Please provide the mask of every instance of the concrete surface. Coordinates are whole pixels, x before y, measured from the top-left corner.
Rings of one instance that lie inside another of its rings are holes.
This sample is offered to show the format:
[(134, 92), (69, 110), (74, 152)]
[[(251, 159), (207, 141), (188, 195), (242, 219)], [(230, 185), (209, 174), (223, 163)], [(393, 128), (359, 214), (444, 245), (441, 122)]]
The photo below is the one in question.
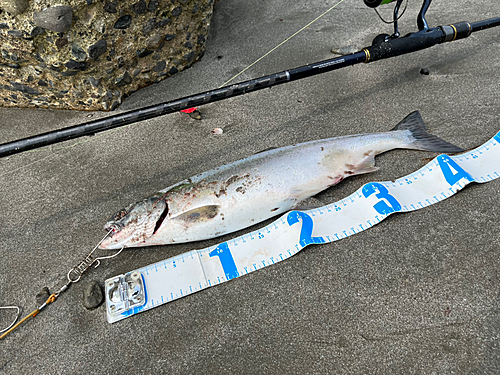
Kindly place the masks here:
[[(84, 286), (187, 251), (225, 240), (128, 250), (92, 271), (50, 306), (0, 343), (0, 373), (13, 374), (263, 373), (500, 374), (499, 212), (500, 180), (470, 187), (444, 202), (413, 213), (395, 215), (370, 230), (333, 244), (311, 246), (290, 260), (162, 306), (112, 325), (107, 323), (104, 306), (87, 311), (81, 304)], [(35, 296), (45, 285), (55, 292), (64, 282), (67, 271), (82, 260), (104, 234), (103, 225), (114, 212), (151, 193), (197, 173), (272, 147), (338, 135), (385, 131), (413, 110), (420, 110), (432, 133), (468, 149), (489, 140), (500, 128), (498, 119), (500, 70), (499, 28), (475, 33), (470, 38), (409, 55), (352, 67), (202, 107), (203, 121), (196, 121), (184, 114), (169, 115), (92, 137), (64, 143), (68, 148), (25, 153), (0, 160), (1, 225), (0, 230), (0, 305), (20, 305), (25, 315), (37, 307)], [(334, 2), (315, 0), (306, 2), (225, 0), (217, 2), (205, 57), (192, 68), (168, 80), (135, 93), (122, 104), (120, 112), (215, 88), (331, 6)], [(331, 49), (350, 45), (365, 47), (377, 33), (392, 30), (359, 0), (348, 0), (239, 78), (243, 80), (329, 58)], [(98, 118), (110, 114), (39, 110), (1, 109), (0, 138), (2, 142)], [(346, 196), (368, 181), (395, 179), (420, 168), (433, 153), (394, 150), (377, 158), (379, 172), (350, 178), (316, 197), (325, 204)], [(431, 26), (500, 16), (500, 2), (458, 0), (453, 3), (434, 1), (427, 17)], [(411, 1), (401, 24), (403, 34), (414, 30), (419, 1)], [(0, 310), (0, 324), (6, 326), (12, 315)], [(215, 126), (225, 129), (221, 137), (209, 134)], [(419, 74), (421, 67), (431, 70), (428, 76)], [(389, 17), (392, 6), (383, 12)]]

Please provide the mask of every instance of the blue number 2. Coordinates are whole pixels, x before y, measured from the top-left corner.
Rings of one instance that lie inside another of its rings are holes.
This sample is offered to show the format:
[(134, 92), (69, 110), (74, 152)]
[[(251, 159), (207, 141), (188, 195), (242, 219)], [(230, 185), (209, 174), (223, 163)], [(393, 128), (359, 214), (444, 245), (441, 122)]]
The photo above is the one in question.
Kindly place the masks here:
[(229, 280), (239, 276), (236, 267), (234, 260), (228, 246), (227, 242), (224, 243), (221, 243), (218, 247), (209, 253), (210, 258), (211, 257), (215, 256), (219, 257), (222, 267), (228, 281)]
[(299, 222), (299, 218), (303, 219), (302, 220), (302, 225), (299, 239), (299, 243), (303, 246), (314, 243), (325, 243), (324, 237), (312, 237), (313, 224), (313, 220), (310, 216), (303, 212), (297, 211), (291, 211), (287, 217), (287, 221), (290, 226), (294, 224)]
[[(440, 155), (436, 158), (446, 180), (450, 185), (454, 185), (463, 178), (465, 178), (469, 181), (474, 181), (471, 175), (463, 169), (452, 159), (447, 155)], [(455, 169), (456, 173), (453, 172)]]
[(387, 201), (381, 201), (377, 203), (373, 206), (376, 211), (380, 214), (387, 215), (394, 212), (401, 210), (401, 206), (399, 202), (391, 195), (385, 186), (379, 183), (373, 182), (365, 185), (362, 189), (363, 194), (366, 198), (372, 195), (372, 194), (376, 194), (376, 197), (380, 199), (384, 199)]

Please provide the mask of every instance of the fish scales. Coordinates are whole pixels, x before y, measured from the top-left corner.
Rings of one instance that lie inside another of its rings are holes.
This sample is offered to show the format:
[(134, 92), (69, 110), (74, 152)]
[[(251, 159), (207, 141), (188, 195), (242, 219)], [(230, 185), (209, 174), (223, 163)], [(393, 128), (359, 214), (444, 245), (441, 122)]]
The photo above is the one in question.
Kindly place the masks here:
[(318, 193), (352, 175), (376, 171), (374, 156), (395, 148), (406, 148), (444, 152), (457, 152), (463, 150), (428, 133), (418, 112), (413, 112), (399, 123), (392, 131), (381, 133), (353, 135), (313, 141), (262, 152), (186, 179), (120, 211), (106, 225), (106, 229), (114, 231), (101, 245), (102, 248), (134, 247), (196, 241), (215, 237), (248, 227), (294, 208), (301, 201)]

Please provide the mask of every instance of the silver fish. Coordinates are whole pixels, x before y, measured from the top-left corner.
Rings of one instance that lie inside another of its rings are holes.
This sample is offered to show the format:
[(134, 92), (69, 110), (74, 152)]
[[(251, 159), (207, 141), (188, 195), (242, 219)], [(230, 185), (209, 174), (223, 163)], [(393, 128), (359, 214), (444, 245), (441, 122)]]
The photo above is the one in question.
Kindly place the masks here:
[(99, 247), (106, 249), (113, 249), (187, 242), (212, 238), (242, 229), (293, 209), (298, 203), (338, 183), (349, 176), (376, 171), (375, 156), (391, 149), (402, 148), (443, 152), (459, 152), (464, 150), (428, 133), (419, 112), (413, 112), (404, 119), (390, 132), (354, 135), (318, 140), (265, 151), (184, 180), (118, 212), (105, 224), (105, 229), (114, 231)]

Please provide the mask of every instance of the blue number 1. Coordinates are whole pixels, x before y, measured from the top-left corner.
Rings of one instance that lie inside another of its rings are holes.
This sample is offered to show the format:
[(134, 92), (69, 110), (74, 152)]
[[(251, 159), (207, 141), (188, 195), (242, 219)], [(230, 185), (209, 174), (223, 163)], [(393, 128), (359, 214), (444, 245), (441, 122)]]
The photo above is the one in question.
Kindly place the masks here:
[[(471, 175), (463, 169), (452, 159), (447, 155), (440, 155), (436, 158), (446, 180), (450, 185), (454, 185), (463, 178), (465, 178), (469, 181), (474, 181)], [(453, 170), (457, 172), (455, 174)]]
[(372, 195), (372, 194), (376, 194), (376, 197), (380, 199), (385, 199), (387, 202), (381, 200), (373, 206), (376, 211), (380, 214), (387, 215), (394, 212), (401, 210), (401, 206), (399, 202), (391, 195), (385, 186), (379, 183), (367, 183), (362, 189), (363, 194), (366, 198)]
[(215, 256), (219, 257), (222, 267), (228, 281), (229, 280), (239, 276), (236, 267), (234, 260), (228, 246), (227, 242), (221, 244), (215, 249), (209, 253), (210, 258), (211, 257)]

